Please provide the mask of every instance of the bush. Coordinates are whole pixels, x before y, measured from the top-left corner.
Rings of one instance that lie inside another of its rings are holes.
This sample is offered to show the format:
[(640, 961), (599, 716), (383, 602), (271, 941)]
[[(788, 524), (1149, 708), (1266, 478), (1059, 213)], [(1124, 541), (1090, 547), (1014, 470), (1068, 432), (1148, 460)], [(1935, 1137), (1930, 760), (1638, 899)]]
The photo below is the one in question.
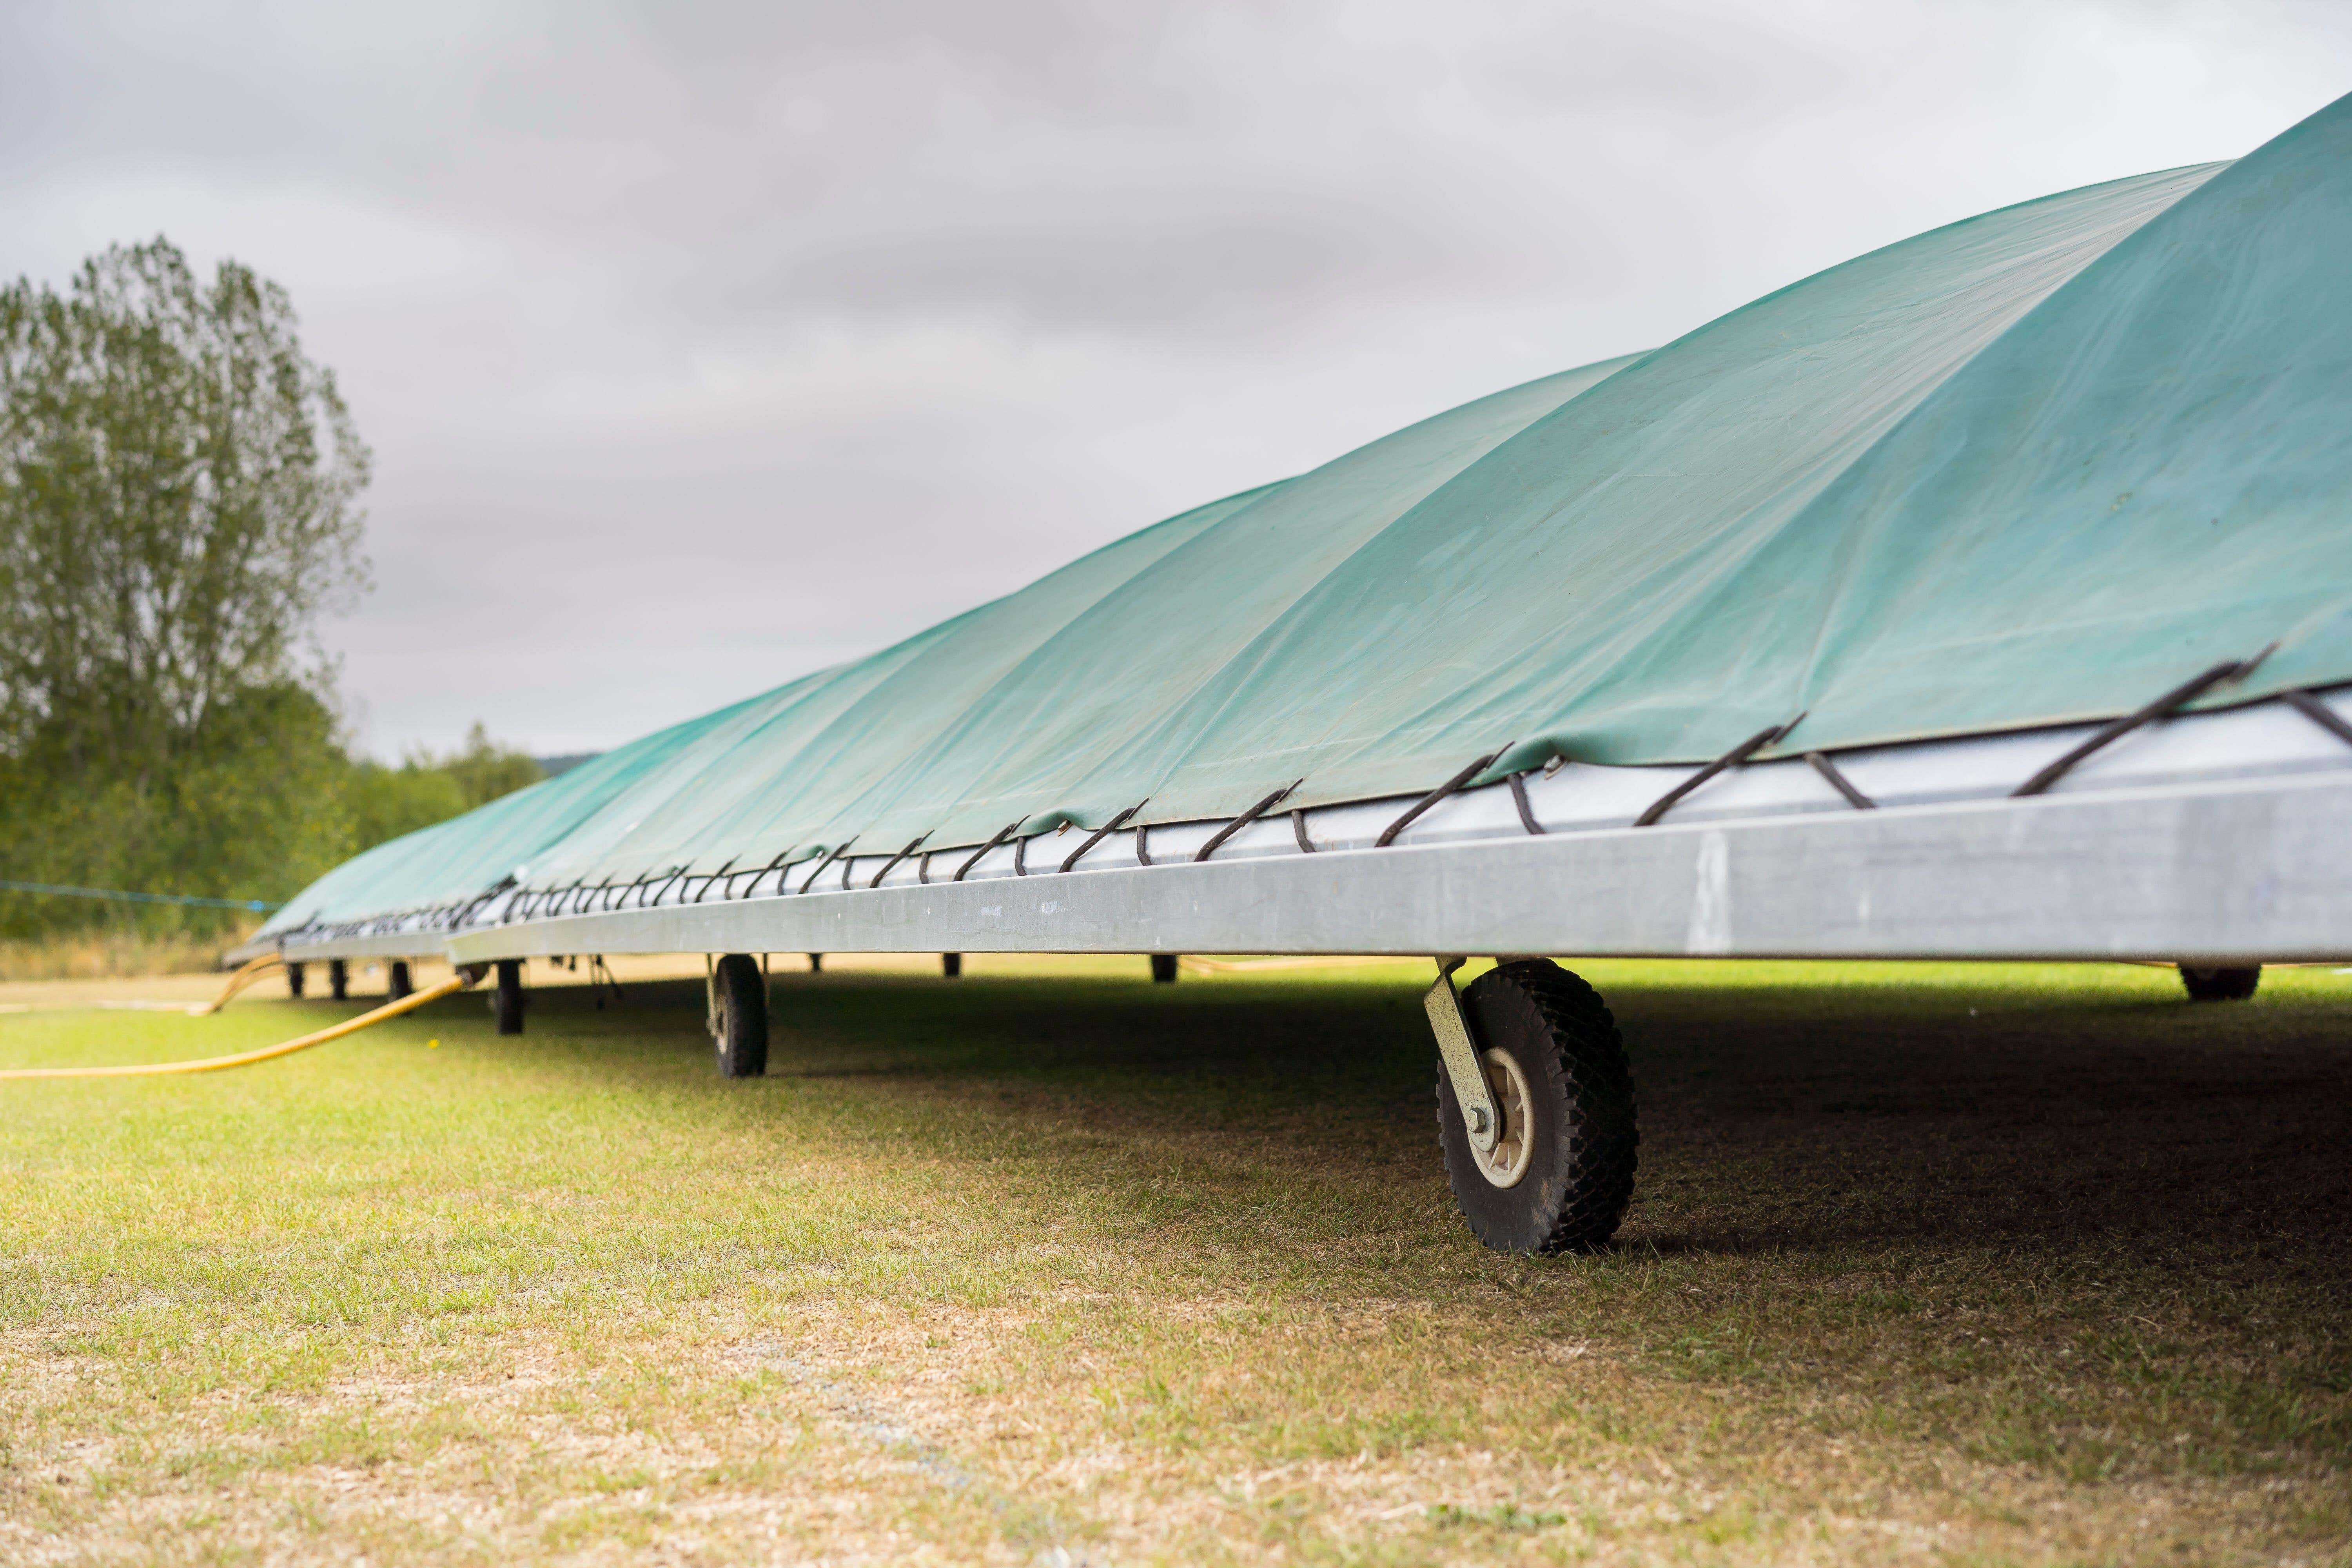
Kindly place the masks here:
[[(371, 462), (329, 372), (303, 355), (286, 293), (233, 261), (205, 280), (162, 238), (90, 258), (62, 291), (23, 279), (0, 289), (0, 879), (278, 902), (357, 849), (449, 816), (542, 776), (531, 759), (492, 743), (478, 723), (459, 752), (387, 767), (351, 759), (338, 736), (330, 663), (315, 642), (315, 619), (365, 588), (359, 503)], [(246, 910), (93, 900), (0, 890), (0, 938), (46, 939), (95, 932), (128, 942), (222, 932), (254, 918)]]

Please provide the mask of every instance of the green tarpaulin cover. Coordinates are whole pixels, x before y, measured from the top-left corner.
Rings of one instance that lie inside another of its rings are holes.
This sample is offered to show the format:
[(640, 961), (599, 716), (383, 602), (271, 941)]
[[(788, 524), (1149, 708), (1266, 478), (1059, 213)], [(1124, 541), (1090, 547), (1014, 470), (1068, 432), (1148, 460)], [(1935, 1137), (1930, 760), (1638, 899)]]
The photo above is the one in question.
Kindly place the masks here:
[(1998, 211), (1915, 237), (1794, 284), (1654, 351), (1563, 373), (1438, 416), (1302, 475), (1169, 519), (894, 647), (636, 742), (470, 815), (371, 850), (320, 879), (270, 922), (274, 931), (457, 902), (510, 878), (535, 888), (824, 854), (981, 843), (1009, 824), (1096, 826), (1142, 800), (1147, 823), (1228, 816), (1297, 779), (1286, 807), (1420, 792), (1501, 747), (1489, 778), (1557, 754), (1606, 763), (1700, 762), (1802, 713), (1783, 752), (2074, 722), (2128, 710), (2217, 661), (2278, 647), (2230, 700), (2352, 680), (2352, 108), (2347, 98), (2242, 160), (2126, 179)]

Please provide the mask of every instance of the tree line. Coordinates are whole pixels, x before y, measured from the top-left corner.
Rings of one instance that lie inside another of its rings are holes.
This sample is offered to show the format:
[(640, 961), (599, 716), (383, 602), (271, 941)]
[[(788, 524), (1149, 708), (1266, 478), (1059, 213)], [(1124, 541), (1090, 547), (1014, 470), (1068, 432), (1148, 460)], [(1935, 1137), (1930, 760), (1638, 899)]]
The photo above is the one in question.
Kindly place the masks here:
[[(234, 261), (204, 279), (162, 238), (90, 257), (61, 289), (22, 278), (0, 289), (0, 879), (277, 902), (356, 850), (469, 808), (542, 776), (531, 759), (491, 742), (478, 724), (460, 751), (386, 766), (352, 754), (318, 622), (367, 591), (361, 502), (372, 460), (329, 370), (304, 355), (288, 293)], [(215, 930), (236, 918), (223, 911), (0, 892), (0, 937), (39, 937), (100, 927), (180, 932)]]

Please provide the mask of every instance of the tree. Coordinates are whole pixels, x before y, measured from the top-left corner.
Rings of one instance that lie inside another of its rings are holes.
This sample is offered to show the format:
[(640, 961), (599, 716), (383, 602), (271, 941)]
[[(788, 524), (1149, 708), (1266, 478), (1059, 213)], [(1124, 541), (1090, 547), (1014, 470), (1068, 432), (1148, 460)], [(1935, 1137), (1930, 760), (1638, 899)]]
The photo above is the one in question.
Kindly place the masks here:
[(300, 661), (316, 615), (348, 602), (365, 584), (357, 500), (371, 461), (329, 372), (303, 356), (287, 294), (233, 261), (205, 286), (173, 246), (161, 240), (110, 249), (85, 263), (63, 295), (23, 279), (0, 290), (0, 722), (12, 754), (53, 746), (71, 773), (148, 784), (179, 752), (200, 744), (224, 701), (247, 689), (292, 682), (322, 685), (323, 663)]
[(478, 721), (470, 728), (463, 748), (440, 758), (419, 747), (396, 769), (364, 760), (354, 763), (347, 788), (354, 826), (353, 851), (363, 849), (472, 809), (546, 777), (545, 770), (530, 755), (495, 743)]
[(304, 356), (287, 293), (233, 261), (202, 282), (178, 250), (163, 238), (91, 258), (61, 292), (23, 279), (0, 289), (0, 857), (19, 878), (278, 898), (345, 851), (352, 827), (334, 782), (347, 766), (334, 734), (331, 665), (314, 640), (318, 615), (348, 605), (365, 585), (358, 502), (371, 462), (330, 372)]
[(484, 724), (478, 720), (469, 729), (463, 749), (440, 760), (437, 766), (455, 782), (462, 796), (466, 809), (469, 810), (547, 777), (545, 770), (531, 756), (492, 742)]
[(427, 759), (413, 758), (396, 768), (363, 759), (353, 763), (344, 794), (353, 819), (352, 848), (354, 853), (452, 817), (467, 809), (464, 793), (449, 774)]

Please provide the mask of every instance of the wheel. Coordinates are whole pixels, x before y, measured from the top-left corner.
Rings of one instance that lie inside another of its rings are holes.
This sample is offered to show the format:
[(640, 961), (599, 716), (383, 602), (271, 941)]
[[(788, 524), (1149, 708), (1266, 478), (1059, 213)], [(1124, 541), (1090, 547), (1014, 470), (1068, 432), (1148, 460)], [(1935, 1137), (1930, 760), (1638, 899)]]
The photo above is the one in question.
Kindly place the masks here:
[(289, 994), (293, 999), (301, 999), (304, 994), (305, 979), (304, 964), (295, 963), (285, 965), (285, 971)]
[(329, 966), (329, 979), (331, 999), (340, 1002), (348, 1000), (348, 970), (346, 961), (340, 959), (331, 960)]
[(713, 978), (714, 1005), (711, 1025), (720, 1073), (729, 1079), (763, 1076), (767, 1064), (769, 1027), (765, 981), (755, 960), (745, 954), (728, 954), (719, 959)]
[(1502, 963), (1465, 988), (1461, 1001), (1503, 1121), (1503, 1137), (1485, 1156), (1472, 1147), (1449, 1079), (1441, 1067), (1438, 1078), (1438, 1122), (1449, 1184), (1475, 1235), (1495, 1250), (1523, 1254), (1595, 1249), (1616, 1232), (1632, 1197), (1639, 1142), (1633, 1089), (1622, 1043), (1610, 1011), (1589, 984), (1547, 959)]
[(959, 978), (962, 972), (962, 961), (963, 955), (960, 952), (941, 953), (942, 976), (949, 978)]
[(1150, 970), (1152, 982), (1161, 984), (1170, 984), (1177, 981), (1179, 971), (1178, 954), (1151, 954), (1150, 959)]
[(496, 967), (496, 984), (490, 998), (491, 1009), (496, 1018), (496, 1033), (504, 1036), (523, 1034), (524, 995), (520, 960), (498, 961)]
[(2231, 967), (2196, 966), (2184, 963), (2177, 966), (2189, 998), (2197, 1002), (2205, 1002), (2249, 999), (2256, 993), (2262, 973), (2261, 966)]
[(414, 990), (408, 963), (404, 961), (394, 960), (388, 965), (387, 998), (391, 1000), (399, 1000), (411, 994)]

